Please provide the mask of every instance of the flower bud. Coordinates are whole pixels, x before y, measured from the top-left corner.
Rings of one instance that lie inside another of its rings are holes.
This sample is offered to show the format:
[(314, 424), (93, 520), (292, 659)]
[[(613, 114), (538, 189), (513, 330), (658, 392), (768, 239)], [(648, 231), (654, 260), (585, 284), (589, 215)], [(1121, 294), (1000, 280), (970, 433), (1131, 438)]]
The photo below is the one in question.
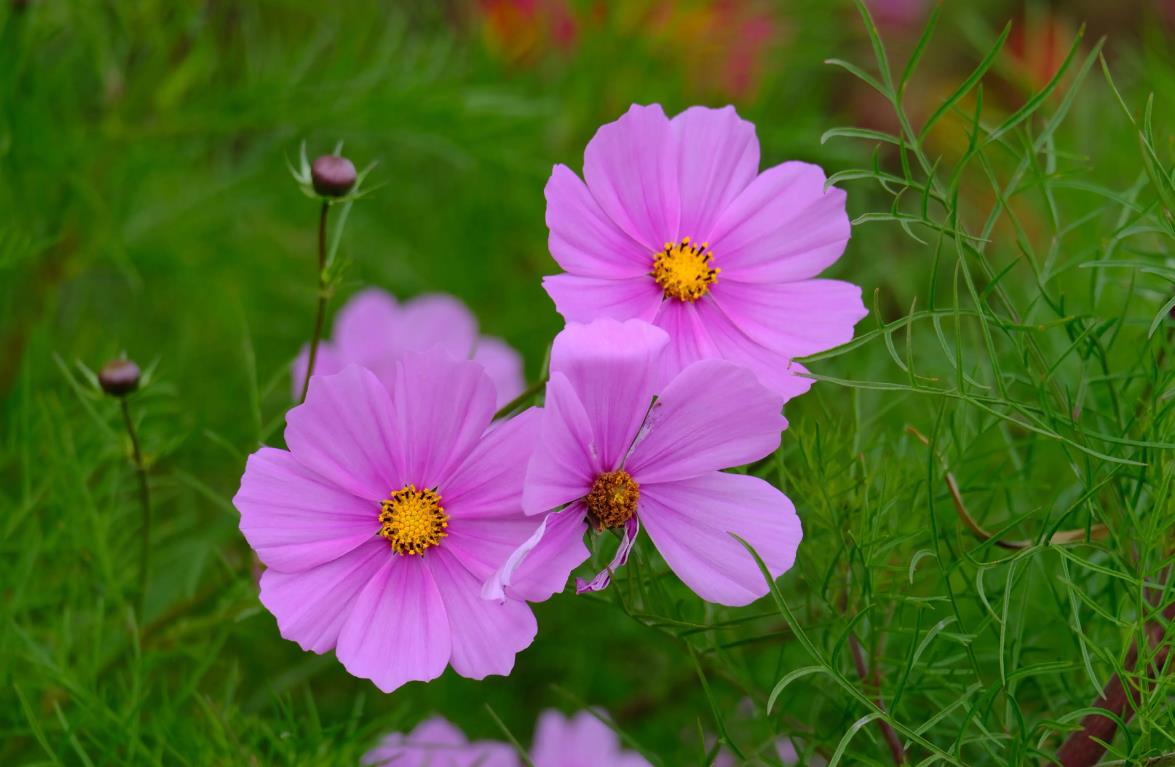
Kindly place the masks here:
[(343, 197), (355, 186), (357, 175), (355, 167), (351, 161), (345, 157), (334, 155), (325, 155), (317, 158), (312, 164), (311, 175), (314, 190), (320, 195), (326, 197)]
[(124, 359), (117, 359), (106, 363), (99, 372), (98, 379), (103, 391), (112, 396), (121, 397), (135, 391), (139, 385), (141, 373), (140, 369), (134, 362)]

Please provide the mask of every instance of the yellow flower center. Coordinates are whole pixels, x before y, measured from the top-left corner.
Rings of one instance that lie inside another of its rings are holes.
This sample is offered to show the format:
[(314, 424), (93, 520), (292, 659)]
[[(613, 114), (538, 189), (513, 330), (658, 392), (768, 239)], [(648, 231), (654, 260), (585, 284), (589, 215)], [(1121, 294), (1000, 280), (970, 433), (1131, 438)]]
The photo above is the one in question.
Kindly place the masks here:
[(711, 267), (712, 253), (709, 249), (709, 244), (704, 242), (699, 245), (691, 244), (691, 237), (685, 237), (678, 243), (665, 243), (664, 250), (655, 254), (651, 275), (663, 291), (666, 298), (675, 298), (682, 301), (694, 302), (707, 293), (710, 285), (715, 283), (720, 269)]
[(624, 469), (598, 474), (586, 498), (586, 502), (590, 518), (598, 531), (622, 526), (635, 515), (640, 494), (638, 484)]
[(412, 483), (390, 494), (387, 500), (382, 501), (379, 519), (381, 526), (380, 535), (390, 542), (392, 550), (398, 554), (411, 556), (421, 554), (428, 549), (439, 544), (440, 540), (446, 536), (448, 517), (440, 503), (441, 497), (435, 490), (427, 489), (417, 490)]

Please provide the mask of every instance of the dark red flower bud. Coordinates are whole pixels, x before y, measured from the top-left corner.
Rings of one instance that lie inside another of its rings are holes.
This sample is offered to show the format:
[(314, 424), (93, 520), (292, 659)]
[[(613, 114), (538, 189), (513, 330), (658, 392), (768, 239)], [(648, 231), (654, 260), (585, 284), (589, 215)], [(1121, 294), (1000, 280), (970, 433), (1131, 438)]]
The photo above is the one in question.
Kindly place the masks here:
[(313, 163), (311, 169), (312, 183), (315, 191), (320, 195), (327, 197), (341, 197), (346, 195), (355, 185), (357, 178), (356, 168), (351, 161), (345, 157), (334, 155), (319, 156)]
[(138, 388), (141, 374), (140, 368), (132, 361), (124, 359), (111, 360), (103, 366), (98, 375), (99, 382), (104, 392), (112, 396), (121, 397), (134, 391)]

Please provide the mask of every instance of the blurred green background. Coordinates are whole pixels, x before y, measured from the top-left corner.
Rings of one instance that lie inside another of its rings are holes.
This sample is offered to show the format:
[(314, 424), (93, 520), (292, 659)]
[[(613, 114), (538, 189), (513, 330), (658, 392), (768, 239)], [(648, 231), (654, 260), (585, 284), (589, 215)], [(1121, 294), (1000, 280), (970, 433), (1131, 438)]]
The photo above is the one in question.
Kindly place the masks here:
[[(341, 242), (351, 266), (333, 309), (360, 286), (377, 285), (404, 297), (435, 290), (455, 294), (475, 311), (484, 332), (502, 336), (522, 352), (532, 378), (560, 321), (538, 280), (556, 269), (546, 250), (543, 186), (554, 162), (580, 167), (586, 140), (634, 102), (661, 102), (671, 115), (692, 104), (732, 104), (759, 129), (764, 167), (790, 159), (901, 174), (901, 160), (886, 143), (820, 139), (826, 129), (850, 125), (896, 133), (892, 109), (829, 58), (873, 68), (869, 39), (852, 3), (752, 0), (387, 3), (5, 0), (0, 9), (0, 581), (0, 764), (353, 764), (377, 734), (440, 712), (474, 737), (503, 738), (497, 718), (525, 744), (539, 709), (599, 704), (663, 765), (703, 763), (717, 712), (750, 759), (779, 733), (797, 732), (827, 751), (863, 712), (846, 699), (798, 685), (784, 715), (762, 716), (762, 698), (787, 670), (809, 663), (769, 604), (720, 612), (675, 589), (664, 603), (617, 606), (631, 581), (598, 598), (561, 597), (538, 607), (540, 635), (510, 676), (477, 683), (451, 675), (385, 696), (326, 657), (302, 653), (259, 606), (232, 499), (247, 453), (280, 437), (291, 359), (310, 334), (315, 296), (315, 203), (301, 196), (286, 169), (304, 141), (313, 157), (340, 142), (358, 166), (377, 162)], [(948, 522), (963, 541), (930, 454), (903, 427), (943, 428), (954, 441), (944, 451), (996, 529), (1083, 527), (1100, 520), (1089, 508), (1064, 521), (1049, 517), (1050, 504), (1112, 479), (1086, 464), (1073, 488), (1057, 477), (1082, 460), (1035, 434), (1003, 431), (936, 398), (824, 384), (791, 406), (780, 475), (806, 521), (805, 563), (783, 581), (830, 652), (844, 650), (835, 585), (843, 568), (898, 575), (876, 589), (900, 591), (912, 553), (928, 547), (922, 509)], [(1143, 1), (1115, 3), (948, 3), (904, 100), (918, 125), (967, 77), (1011, 19), (1012, 32), (984, 80), (984, 116), (996, 124), (1045, 88), (1075, 46), (1066, 84), (1099, 39), (1124, 98), (1137, 107), (1154, 91), (1158, 147), (1168, 162), (1174, 85), (1169, 8)], [(1130, 225), (1161, 228), (1134, 131), (1095, 64), (1051, 150), (1072, 179), (1131, 198), (1119, 216), (1108, 193), (1062, 203), (1064, 223), (1036, 199), (1016, 223), (996, 227), (993, 251), (1014, 261), (1027, 245), (1062, 261), (1095, 257), (1068, 249), (1070, 233), (1094, 250)], [(1067, 283), (1064, 315), (1106, 316), (1128, 329), (1107, 360), (1064, 352), (1081, 332), (1046, 316), (1060, 381), (1090, 388), (1088, 418), (1101, 419), (1116, 387), (1126, 404), (1164, 391), (1163, 362), (1099, 388), (1125, 363), (1152, 360), (1164, 336), (1145, 333), (1171, 284), (1146, 272), (1129, 286), (1094, 284), (1077, 268), (1056, 270)], [(935, 285), (949, 297), (953, 268), (891, 221), (861, 222), (834, 275), (862, 285), (871, 310), (860, 332), (900, 318)], [(77, 362), (93, 368), (123, 352), (154, 369), (150, 385), (132, 401), (148, 457), (156, 506), (155, 571), (145, 628), (132, 625), (139, 511), (116, 405), (91, 394)], [(1049, 721), (1094, 699), (1078, 650), (1039, 625), (1022, 646), (1074, 659), (1021, 713), (1010, 701), (988, 702), (943, 730), (943, 747), (992, 727), (994, 745), (969, 752), (968, 763), (1000, 763), (1001, 740), (1035, 744), (1039, 731), (990, 722)], [(905, 380), (881, 338), (811, 367), (821, 375), (860, 380)], [(873, 2), (896, 71), (914, 48), (932, 4)], [(1120, 457), (1172, 439), (1161, 408), (1142, 426), (1124, 416), (1092, 424), (1125, 440)], [(1063, 566), (1051, 558), (1016, 607), (1064, 625), (1071, 605), (1046, 587)], [(964, 148), (973, 92), (926, 141), (929, 153), (956, 159)], [(993, 685), (1006, 648), (1002, 629), (988, 657), (965, 641), (943, 656)], [(993, 198), (978, 171), (954, 208), (978, 229)], [(876, 184), (848, 184), (850, 215), (889, 210), (893, 199)], [(1136, 577), (1170, 551), (1156, 539), (1152, 559), (1089, 555)], [(884, 651), (901, 660), (940, 616), (929, 613)], [(1171, 520), (1168, 495), (1139, 492), (1134, 502), (1160, 514), (1152, 532)], [(851, 763), (883, 763), (885, 751), (870, 727)], [(1041, 307), (1029, 276), (1008, 280), (1029, 316)], [(1120, 655), (1130, 629), (1109, 621), (1096, 641)], [(1110, 591), (1104, 610), (1119, 617), (1131, 607), (1114, 582), (1081, 586)], [(1017, 135), (992, 153), (993, 174), (1028, 144)], [(916, 727), (936, 712), (931, 692), (903, 715)], [(973, 591), (984, 570), (948, 576), (938, 586)], [(1169, 241), (1139, 247), (1141, 259), (1168, 265)], [(951, 376), (951, 357), (938, 355), (922, 372)], [(1113, 540), (1116, 552), (1138, 551), (1136, 529)], [(1045, 117), (1063, 105), (1060, 87), (1037, 105)], [(942, 699), (969, 687), (944, 670)], [(1029, 364), (1018, 349), (999, 347), (1009, 365)], [(986, 633), (984, 605), (970, 597), (972, 614)], [(1000, 456), (1013, 441), (1029, 466)], [(928, 612), (943, 593), (927, 586)]]

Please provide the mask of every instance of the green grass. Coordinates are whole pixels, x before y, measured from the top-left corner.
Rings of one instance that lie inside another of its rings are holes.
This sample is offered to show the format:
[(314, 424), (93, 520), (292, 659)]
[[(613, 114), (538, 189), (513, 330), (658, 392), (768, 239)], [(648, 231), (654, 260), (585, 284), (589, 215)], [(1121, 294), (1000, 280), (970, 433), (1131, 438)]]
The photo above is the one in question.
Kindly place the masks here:
[[(474, 737), (528, 741), (538, 710), (599, 705), (656, 765), (706, 764), (715, 735), (753, 764), (778, 764), (770, 744), (783, 733), (842, 765), (893, 764), (878, 723), (902, 737), (912, 764), (1036, 765), (1054, 754), (1175, 589), (1167, 577), (1175, 540), (1175, 323), (1168, 317), (1175, 288), (1171, 123), (1175, 73), (1160, 20), (1079, 38), (1056, 79), (1019, 89), (1003, 23), (1011, 6), (980, 14), (949, 4), (929, 36), (870, 30), (851, 5), (793, 2), (757, 93), (735, 103), (757, 125), (767, 166), (790, 158), (819, 162), (848, 190), (854, 237), (833, 275), (863, 285), (871, 312), (852, 343), (807, 361), (823, 382), (790, 406), (781, 451), (750, 470), (775, 482), (795, 501), (806, 531), (798, 562), (773, 596), (741, 610), (705, 605), (678, 583), (646, 542), (608, 592), (584, 598), (566, 594), (536, 608), (541, 633), (509, 677), (475, 682), (452, 675), (387, 694), (283, 639), (257, 599), (252, 562), (231, 503), (248, 452), (279, 439), (289, 395), (288, 365), (313, 324), (315, 204), (299, 194), (286, 169), (303, 140), (317, 153), (341, 141), (360, 166), (376, 160), (371, 195), (355, 203), (340, 248), (349, 265), (335, 303), (365, 284), (407, 296), (439, 289), (468, 302), (486, 329), (519, 347), (534, 377), (559, 322), (538, 280), (555, 269), (547, 252), (542, 188), (553, 162), (579, 165), (585, 140), (634, 101), (661, 101), (669, 112), (729, 98), (698, 88), (665, 52), (614, 13), (581, 35), (576, 52), (519, 68), (488, 54), (474, 22), (424, 4), (378, 19), (360, 3), (69, 3), (41, 0), (23, 12), (0, 9), (0, 764), (354, 764), (378, 735), (439, 712)], [(131, 403), (147, 457), (155, 506), (153, 573), (144, 622), (136, 617), (139, 516), (136, 479), (116, 402), (95, 395), (83, 372), (124, 351), (154, 371)], [(1107, 758), (1132, 764), (1175, 751), (1171, 676), (1150, 687)], [(880, 682), (880, 693), (854, 669), (853, 643)]]

